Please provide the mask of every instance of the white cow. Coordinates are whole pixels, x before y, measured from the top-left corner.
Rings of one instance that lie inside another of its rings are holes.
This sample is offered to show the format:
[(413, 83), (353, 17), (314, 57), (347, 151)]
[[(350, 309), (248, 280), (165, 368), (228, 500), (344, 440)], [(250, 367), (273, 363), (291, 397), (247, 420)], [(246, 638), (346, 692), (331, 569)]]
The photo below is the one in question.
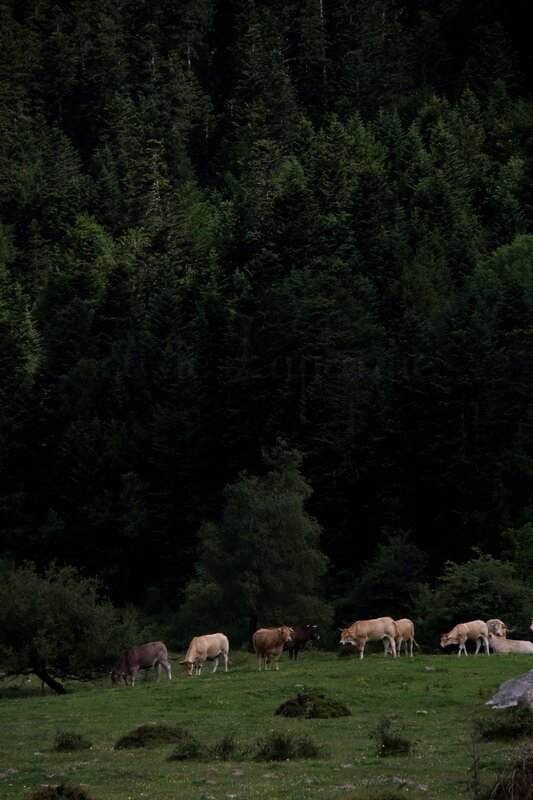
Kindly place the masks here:
[(395, 658), (397, 654), (395, 639), (397, 635), (397, 629), (394, 620), (390, 617), (381, 617), (376, 619), (357, 621), (347, 628), (339, 629), (341, 632), (340, 644), (344, 645), (349, 644), (357, 646), (360, 652), (359, 659), (364, 658), (364, 651), (367, 641), (374, 641), (383, 640), (384, 646), (384, 656), (388, 654), (389, 648)]
[(194, 637), (191, 641), (185, 659), (181, 662), (187, 675), (201, 675), (203, 665), (207, 659), (214, 661), (213, 673), (217, 671), (219, 660), (219, 656), (223, 658), (225, 671), (228, 672), (228, 664), (229, 642), (225, 634), (221, 633), (215, 633)]
[(489, 632), (489, 644), (495, 654), (533, 654), (533, 643), (529, 641), (505, 639)]
[(476, 646), (475, 655), (477, 655), (480, 649), (482, 644), (484, 644), (486, 655), (490, 654), (489, 648), (487, 624), (481, 620), (476, 620), (471, 622), (461, 623), (455, 626), (450, 632), (442, 635), (440, 646), (445, 647), (451, 644), (459, 644), (458, 656), (460, 656), (462, 651), (468, 656), (465, 644), (468, 639), (476, 640)]
[(509, 630), (510, 630), (502, 620), (495, 618), (487, 621), (487, 626), (488, 632), (501, 637), (505, 638)]

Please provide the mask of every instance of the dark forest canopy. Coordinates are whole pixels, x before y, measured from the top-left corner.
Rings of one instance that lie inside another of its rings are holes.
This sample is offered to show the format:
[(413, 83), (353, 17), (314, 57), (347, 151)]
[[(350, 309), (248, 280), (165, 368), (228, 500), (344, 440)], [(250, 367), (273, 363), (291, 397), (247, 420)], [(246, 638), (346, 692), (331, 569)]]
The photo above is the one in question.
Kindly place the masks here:
[(2, 554), (18, 564), (29, 558), (42, 568), (55, 559), (101, 577), (114, 602), (177, 608), (197, 573), (206, 523), (221, 524), (227, 489), (264, 472), (261, 453), (283, 439), (302, 456), (301, 474), (313, 492), (305, 507), (322, 528), (320, 546), (330, 565), (320, 585), (329, 603), (352, 595), (369, 563), (375, 572), (389, 545), (420, 558), (405, 561), (405, 579), (434, 579), (449, 558), (462, 563), (476, 547), (498, 559), (519, 560), (517, 541), (533, 552), (533, 238), (530, 227), (532, 111), (526, 2), (466, 0), (225, 0), (73, 0), (0, 0), (0, 541)]

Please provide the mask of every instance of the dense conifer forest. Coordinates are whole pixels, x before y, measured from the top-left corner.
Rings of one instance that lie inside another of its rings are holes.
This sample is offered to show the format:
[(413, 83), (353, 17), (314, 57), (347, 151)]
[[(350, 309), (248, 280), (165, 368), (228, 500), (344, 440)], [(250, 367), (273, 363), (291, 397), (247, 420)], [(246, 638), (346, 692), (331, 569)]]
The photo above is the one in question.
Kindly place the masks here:
[(2, 557), (15, 566), (30, 559), (40, 570), (54, 560), (100, 578), (114, 603), (208, 615), (226, 576), (232, 585), (223, 602), (247, 602), (253, 621), (270, 622), (282, 594), (298, 614), (298, 593), (343, 613), (408, 611), (417, 585), (427, 592), (451, 565), (510, 562), (515, 579), (533, 588), (533, 274), (530, 41), (524, 0), (0, 0), (0, 532)]

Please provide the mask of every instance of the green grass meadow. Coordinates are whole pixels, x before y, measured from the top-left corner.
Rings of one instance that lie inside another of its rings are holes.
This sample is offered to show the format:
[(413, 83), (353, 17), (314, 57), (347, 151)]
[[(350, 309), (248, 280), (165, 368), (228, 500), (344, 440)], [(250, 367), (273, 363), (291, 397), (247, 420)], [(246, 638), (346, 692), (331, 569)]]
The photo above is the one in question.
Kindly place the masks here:
[[(369, 797), (369, 790), (399, 789), (399, 797), (447, 799), (472, 797), (472, 723), (478, 716), (509, 713), (488, 710), (483, 704), (504, 681), (533, 667), (531, 656), (493, 656), (417, 655), (413, 658), (386, 659), (376, 651), (361, 660), (315, 649), (307, 651), (296, 663), (283, 658), (279, 671), (258, 672), (256, 658), (246, 652), (231, 653), (231, 671), (212, 674), (210, 664), (202, 676), (186, 677), (175, 660), (172, 683), (163, 674), (159, 685), (155, 684), (153, 672), (138, 676), (137, 686), (112, 689), (108, 680), (95, 684), (70, 684), (66, 696), (55, 696), (35, 679), (0, 683), (0, 798), (24, 800), (43, 784), (56, 784), (63, 780), (83, 787), (96, 800), (171, 800), (188, 797), (203, 800), (213, 798), (291, 800)], [(319, 758), (263, 763), (247, 758), (237, 761), (168, 761), (172, 745), (126, 751), (113, 749), (117, 739), (141, 724), (162, 722), (188, 728), (205, 743), (212, 744), (229, 734), (252, 754), (258, 739), (276, 730), (311, 737), (321, 747)], [(319, 689), (348, 706), (351, 716), (334, 719), (294, 719), (275, 717), (277, 705), (304, 690)], [(380, 758), (370, 732), (384, 716), (415, 745), (409, 755)], [(482, 785), (490, 785), (515, 745), (485, 743), (474, 746)], [(91, 749), (62, 753), (53, 750), (57, 729), (79, 733), (92, 744)]]

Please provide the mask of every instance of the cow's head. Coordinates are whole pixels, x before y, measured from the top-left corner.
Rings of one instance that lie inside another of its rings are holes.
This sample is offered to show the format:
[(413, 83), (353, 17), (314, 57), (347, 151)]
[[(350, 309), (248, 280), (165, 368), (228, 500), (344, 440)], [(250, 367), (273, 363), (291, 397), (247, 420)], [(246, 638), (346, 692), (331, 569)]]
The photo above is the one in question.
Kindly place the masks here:
[(189, 660), (186, 660), (179, 662), (184, 668), (185, 674), (191, 676), (193, 675), (194, 662)]
[(126, 673), (124, 672), (113, 671), (110, 674), (112, 681), (112, 687), (114, 688), (120, 684), (123, 679), (125, 683), (126, 681)]
[(312, 640), (319, 640), (320, 636), (317, 629), (317, 625), (307, 625), (306, 628), (309, 634), (309, 638)]
[(441, 647), (445, 647), (449, 645), (450, 644), (457, 643), (455, 639), (451, 639), (449, 635), (450, 634), (442, 634), (440, 644)]
[(357, 642), (349, 628), (339, 628), (341, 635), (340, 640), (340, 644), (344, 645), (349, 644), (353, 645), (357, 644)]
[(284, 643), (291, 643), (292, 639), (291, 637), (294, 632), (292, 627), (285, 626), (281, 626), (278, 630)]

